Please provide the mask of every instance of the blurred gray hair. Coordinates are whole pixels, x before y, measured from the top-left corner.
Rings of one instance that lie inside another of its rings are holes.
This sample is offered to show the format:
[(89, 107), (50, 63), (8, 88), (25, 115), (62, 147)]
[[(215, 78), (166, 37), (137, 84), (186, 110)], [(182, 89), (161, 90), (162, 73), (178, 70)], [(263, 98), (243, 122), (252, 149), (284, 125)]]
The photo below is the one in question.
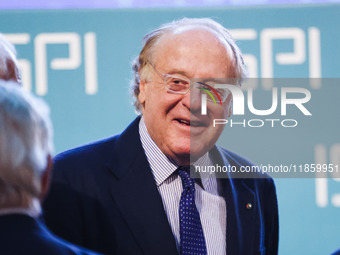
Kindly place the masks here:
[(16, 50), (13, 44), (8, 41), (3, 34), (0, 33), (0, 79), (7, 80), (12, 80), (21, 83), (21, 80), (20, 71), (16, 55)]
[(215, 35), (225, 47), (232, 63), (231, 67), (225, 67), (230, 69), (231, 76), (227, 78), (238, 78), (241, 80), (247, 76), (246, 68), (243, 60), (241, 51), (236, 44), (228, 30), (215, 21), (209, 18), (185, 18), (162, 25), (157, 29), (145, 35), (142, 42), (143, 47), (139, 55), (132, 61), (132, 70), (135, 78), (132, 80), (130, 85), (131, 93), (134, 98), (134, 104), (136, 112), (141, 113), (142, 107), (138, 99), (138, 96), (140, 92), (139, 87), (140, 80), (146, 80), (150, 71), (147, 64), (149, 62), (153, 63), (152, 58), (157, 45), (162, 37), (167, 34), (176, 32), (177, 29), (188, 28), (205, 29)]
[(22, 89), (15, 82), (0, 80), (0, 208), (5, 208), (11, 205), (21, 206), (28, 203), (29, 204), (37, 200), (41, 193), (41, 175), (47, 167), (49, 155), (53, 154), (53, 142), (52, 138), (53, 134), (52, 127), (49, 115), (49, 108), (43, 100), (34, 96), (29, 92)]

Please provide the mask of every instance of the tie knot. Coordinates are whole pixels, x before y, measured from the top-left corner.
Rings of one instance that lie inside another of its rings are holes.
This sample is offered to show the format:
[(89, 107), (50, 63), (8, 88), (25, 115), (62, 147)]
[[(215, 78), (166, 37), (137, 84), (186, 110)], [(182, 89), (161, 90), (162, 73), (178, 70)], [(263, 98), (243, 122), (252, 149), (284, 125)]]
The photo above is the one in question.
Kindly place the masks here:
[(182, 180), (183, 189), (188, 189), (190, 188), (194, 190), (195, 188), (195, 181), (190, 176), (190, 166), (185, 166), (187, 167), (179, 167), (178, 169), (178, 173)]

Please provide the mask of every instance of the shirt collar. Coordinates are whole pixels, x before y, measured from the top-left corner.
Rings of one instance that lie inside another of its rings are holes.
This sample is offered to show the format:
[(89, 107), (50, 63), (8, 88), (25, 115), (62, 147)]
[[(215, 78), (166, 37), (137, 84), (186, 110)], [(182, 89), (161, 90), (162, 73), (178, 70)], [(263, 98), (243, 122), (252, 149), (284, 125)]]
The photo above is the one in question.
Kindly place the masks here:
[[(143, 116), (142, 117), (139, 124), (139, 131), (141, 142), (152, 171), (154, 178), (158, 187), (160, 185), (176, 171), (179, 166), (174, 162), (169, 159), (159, 148), (153, 140), (147, 130)], [(209, 156), (208, 152), (192, 164), (195, 166), (208, 166), (212, 165), (212, 161)], [(208, 185), (207, 182), (207, 178), (202, 178), (202, 184), (205, 189)]]
[(152, 171), (154, 178), (156, 182), (157, 186), (161, 185), (167, 178), (175, 172), (178, 167), (175, 163), (168, 158), (159, 148), (148, 133), (143, 116), (142, 117), (139, 124), (139, 132), (141, 140), (142, 146), (144, 150)]

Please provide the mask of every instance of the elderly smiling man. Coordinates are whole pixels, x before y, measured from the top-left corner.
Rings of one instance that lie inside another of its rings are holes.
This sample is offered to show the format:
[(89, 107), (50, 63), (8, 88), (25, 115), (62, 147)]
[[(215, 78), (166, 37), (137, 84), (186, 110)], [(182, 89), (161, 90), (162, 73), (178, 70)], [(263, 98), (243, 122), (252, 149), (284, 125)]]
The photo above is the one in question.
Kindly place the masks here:
[(213, 128), (213, 118), (226, 119), (231, 115), (231, 95), (217, 89), (222, 106), (207, 101), (207, 115), (201, 116), (200, 91), (214, 90), (214, 84), (201, 82), (200, 90), (193, 88), (190, 79), (197, 78), (207, 81), (217, 78), (229, 78), (240, 79), (246, 76), (241, 53), (226, 29), (211, 19), (189, 19), (185, 18), (162, 26), (145, 36), (143, 49), (132, 65), (135, 75), (133, 86), (136, 108), (141, 114), (122, 134), (62, 153), (55, 160), (56, 167), (51, 192), (44, 207), (46, 223), (57, 234), (70, 241), (107, 254), (229, 254), (276, 254), (278, 245), (278, 217), (275, 187), (271, 178), (233, 178), (226, 173), (226, 178), (192, 178), (188, 171), (190, 165), (205, 166), (216, 164), (231, 165), (237, 168), (251, 164), (244, 159), (222, 148), (214, 146), (223, 129), (221, 126)]

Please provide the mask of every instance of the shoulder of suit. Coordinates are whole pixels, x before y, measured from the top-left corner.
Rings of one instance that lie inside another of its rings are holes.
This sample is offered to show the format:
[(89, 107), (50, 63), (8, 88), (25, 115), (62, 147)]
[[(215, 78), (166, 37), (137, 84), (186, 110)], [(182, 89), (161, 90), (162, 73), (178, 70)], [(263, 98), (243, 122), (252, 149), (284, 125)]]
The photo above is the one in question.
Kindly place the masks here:
[(120, 135), (116, 135), (111, 137), (92, 142), (87, 144), (64, 151), (55, 156), (54, 160), (57, 161), (65, 160), (70, 159), (74, 159), (80, 157), (83, 159), (85, 159), (84, 157), (96, 154), (101, 154), (103, 153), (112, 151), (117, 140), (119, 136)]
[(140, 118), (141, 117), (137, 117), (122, 133), (117, 135), (86, 144), (72, 149), (67, 150), (59, 154), (55, 158), (55, 163), (60, 161), (77, 159), (86, 160), (87, 157), (91, 158), (96, 157), (103, 157), (112, 155), (115, 149), (120, 149), (118, 144), (117, 144), (119, 140), (124, 140), (127, 144), (126, 137), (137, 135), (135, 134), (139, 135), (138, 130), (138, 126)]

